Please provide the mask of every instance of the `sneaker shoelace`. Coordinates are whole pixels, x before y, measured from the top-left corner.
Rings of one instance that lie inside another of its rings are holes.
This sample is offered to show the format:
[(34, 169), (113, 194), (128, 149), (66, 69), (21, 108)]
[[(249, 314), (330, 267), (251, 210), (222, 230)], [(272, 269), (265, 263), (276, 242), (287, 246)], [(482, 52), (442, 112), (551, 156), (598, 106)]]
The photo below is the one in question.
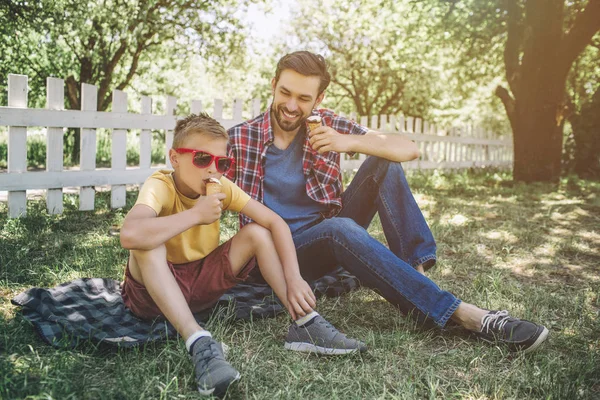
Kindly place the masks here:
[(206, 369), (208, 363), (212, 358), (220, 356), (220, 352), (218, 351), (217, 344), (214, 342), (210, 342), (208, 346), (209, 347), (202, 350), (197, 362), (200, 364), (203, 369)]
[(506, 310), (497, 312), (496, 314), (485, 314), (482, 320), (482, 325), (481, 332), (489, 333), (491, 329), (492, 330), (502, 330), (506, 324), (511, 318)]
[(339, 334), (340, 333), (334, 326), (329, 323), (324, 319), (322, 319), (318, 321), (320, 325), (322, 325), (333, 333)]

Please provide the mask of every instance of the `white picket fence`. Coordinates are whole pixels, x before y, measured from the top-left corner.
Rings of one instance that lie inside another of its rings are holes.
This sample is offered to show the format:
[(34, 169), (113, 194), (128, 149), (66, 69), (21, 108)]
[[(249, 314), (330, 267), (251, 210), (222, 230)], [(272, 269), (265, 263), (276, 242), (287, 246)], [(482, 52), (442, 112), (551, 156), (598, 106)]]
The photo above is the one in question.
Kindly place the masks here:
[[(166, 130), (165, 151), (170, 148), (173, 138), (173, 129), (178, 117), (174, 115), (177, 99), (171, 96), (166, 97), (165, 115), (152, 114), (152, 99), (144, 95), (141, 99), (141, 114), (128, 112), (127, 93), (117, 90), (113, 91), (112, 112), (97, 112), (97, 87), (83, 83), (81, 110), (64, 110), (64, 83), (62, 79), (47, 78), (47, 105), (45, 109), (27, 109), (28, 78), (23, 75), (8, 75), (8, 107), (0, 107), (0, 126), (8, 126), (8, 170), (0, 173), (0, 192), (8, 191), (9, 218), (19, 217), (26, 214), (27, 190), (40, 189), (47, 191), (46, 201), (49, 214), (58, 214), (63, 212), (63, 188), (79, 187), (79, 210), (93, 210), (95, 206), (95, 186), (111, 186), (111, 207), (117, 208), (125, 206), (126, 185), (141, 183), (157, 169), (171, 167), (167, 156), (163, 166), (151, 166), (151, 130)], [(479, 130), (468, 128), (452, 132), (460, 134), (450, 136), (419, 119), (390, 116), (375, 116), (370, 121), (365, 117), (359, 118), (360, 124), (385, 132), (401, 133), (419, 143), (421, 154), (420, 160), (404, 163), (405, 168), (464, 168), (482, 166), (511, 167), (512, 163), (512, 141), (505, 139), (490, 139), (487, 134)], [(45, 171), (27, 171), (27, 127), (46, 127), (47, 154)], [(63, 170), (63, 128), (81, 128), (80, 161), (79, 169)], [(110, 168), (96, 168), (96, 129), (111, 129), (112, 156)], [(223, 119), (223, 102), (215, 99), (212, 116), (227, 129), (243, 121), (243, 101), (234, 100), (232, 119)], [(139, 131), (140, 162), (138, 167), (128, 167), (126, 163), (126, 143), (128, 130)], [(364, 160), (365, 155), (359, 155), (357, 159), (349, 159), (345, 154), (341, 163), (344, 171), (357, 169)], [(256, 99), (251, 102), (251, 117), (261, 113), (260, 101)], [(192, 101), (190, 107), (192, 114), (202, 111), (201, 101)]]

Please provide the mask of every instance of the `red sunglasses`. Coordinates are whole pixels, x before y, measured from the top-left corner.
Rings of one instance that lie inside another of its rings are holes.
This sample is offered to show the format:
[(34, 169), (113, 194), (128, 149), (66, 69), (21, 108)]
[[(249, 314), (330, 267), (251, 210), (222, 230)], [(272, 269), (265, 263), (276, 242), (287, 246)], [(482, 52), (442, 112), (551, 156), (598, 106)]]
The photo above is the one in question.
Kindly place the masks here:
[(233, 163), (236, 161), (232, 158), (224, 156), (215, 156), (205, 151), (186, 148), (176, 148), (175, 151), (180, 154), (185, 153), (192, 153), (192, 161), (195, 166), (199, 168), (205, 168), (209, 167), (214, 160), (216, 167), (217, 171), (221, 173), (226, 173)]

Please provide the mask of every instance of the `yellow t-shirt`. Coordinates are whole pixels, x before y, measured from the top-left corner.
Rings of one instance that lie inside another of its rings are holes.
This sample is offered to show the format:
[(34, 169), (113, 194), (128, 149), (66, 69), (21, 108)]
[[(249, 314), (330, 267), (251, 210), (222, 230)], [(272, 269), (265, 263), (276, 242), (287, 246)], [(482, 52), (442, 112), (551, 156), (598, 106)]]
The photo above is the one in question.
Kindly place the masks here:
[[(139, 194), (135, 205), (142, 204), (149, 206), (156, 212), (158, 217), (169, 216), (192, 208), (197, 200), (186, 197), (177, 190), (170, 170), (161, 170), (152, 174), (145, 182)], [(209, 225), (197, 225), (175, 236), (166, 242), (167, 260), (174, 264), (180, 264), (201, 259), (205, 257), (218, 247), (220, 234), (220, 224), (218, 220)], [(222, 187), (222, 192), (227, 196), (223, 201), (223, 210), (241, 211), (251, 198), (236, 185), (223, 176), (220, 180)]]

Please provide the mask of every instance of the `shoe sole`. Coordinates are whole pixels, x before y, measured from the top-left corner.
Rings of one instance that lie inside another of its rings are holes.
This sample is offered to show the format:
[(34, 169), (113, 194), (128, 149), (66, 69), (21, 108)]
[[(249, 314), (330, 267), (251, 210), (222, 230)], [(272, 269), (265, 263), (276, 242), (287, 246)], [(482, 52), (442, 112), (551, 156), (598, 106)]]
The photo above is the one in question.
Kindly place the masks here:
[(314, 353), (328, 355), (340, 355), (351, 354), (359, 351), (359, 349), (346, 349), (328, 348), (314, 345), (314, 344), (299, 342), (290, 342), (292, 343), (285, 342), (284, 348), (289, 350), (301, 352)]
[(545, 326), (543, 330), (541, 333), (533, 344), (527, 348), (521, 351), (525, 354), (535, 350), (536, 349), (545, 341), (549, 333), (549, 331)]
[[(545, 341), (550, 331), (545, 327), (543, 327), (543, 330), (533, 344), (525, 349), (511, 350), (511, 352), (516, 353), (521, 353), (526, 354), (535, 350)], [(489, 339), (478, 336), (478, 339), (491, 344), (495, 344), (499, 342), (490, 340)]]
[[(241, 374), (238, 372), (235, 378), (230, 382), (228, 384), (222, 391), (220, 390), (218, 394), (219, 395), (225, 394), (225, 393), (230, 386), (236, 382), (241, 378)], [(215, 388), (205, 390), (198, 387), (198, 391), (201, 395), (206, 396), (212, 396), (217, 388)]]

